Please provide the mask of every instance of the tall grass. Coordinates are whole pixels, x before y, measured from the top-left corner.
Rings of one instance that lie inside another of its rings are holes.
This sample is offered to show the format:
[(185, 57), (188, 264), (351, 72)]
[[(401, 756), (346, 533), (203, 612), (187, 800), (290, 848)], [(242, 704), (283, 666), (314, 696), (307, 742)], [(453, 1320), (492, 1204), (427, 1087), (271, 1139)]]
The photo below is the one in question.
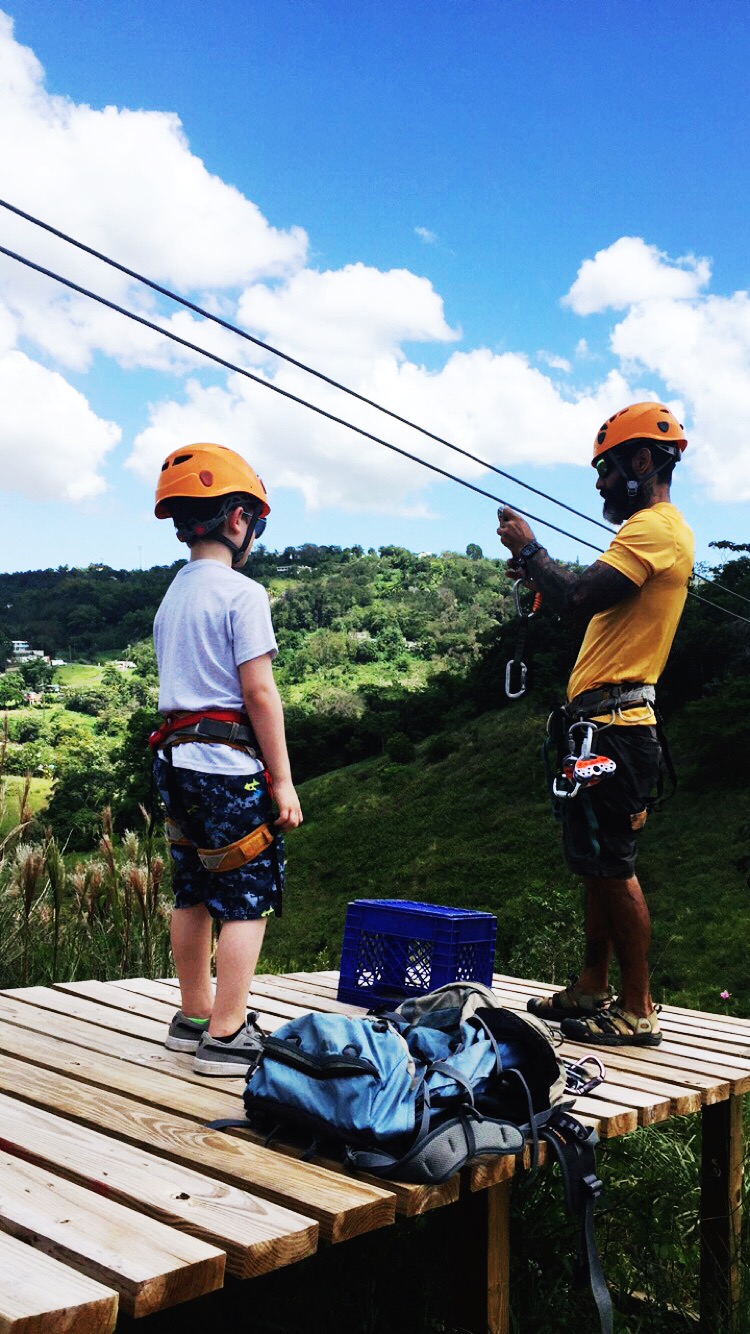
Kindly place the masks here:
[(169, 906), (162, 892), (164, 859), (154, 848), (154, 833), (146, 818), (141, 832), (128, 831), (120, 838), (113, 832), (109, 812), (105, 812), (98, 854), (86, 861), (70, 861), (48, 828), (33, 842), (20, 838), (28, 824), (19, 823), (16, 838), (5, 838), (0, 865), (0, 988), (93, 978), (108, 979), (135, 975), (156, 976), (170, 973)]

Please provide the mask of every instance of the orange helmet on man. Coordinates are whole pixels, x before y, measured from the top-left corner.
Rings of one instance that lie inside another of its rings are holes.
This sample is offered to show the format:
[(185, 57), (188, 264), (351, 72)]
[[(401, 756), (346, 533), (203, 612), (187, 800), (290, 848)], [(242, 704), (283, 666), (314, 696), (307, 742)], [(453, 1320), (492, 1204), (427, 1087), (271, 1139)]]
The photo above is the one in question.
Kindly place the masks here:
[(653, 402), (642, 402), (633, 404), (614, 414), (604, 422), (597, 433), (594, 443), (592, 466), (596, 467), (596, 461), (602, 454), (622, 444), (653, 440), (663, 448), (671, 446), (674, 457), (679, 458), (687, 445), (684, 428), (666, 406)]

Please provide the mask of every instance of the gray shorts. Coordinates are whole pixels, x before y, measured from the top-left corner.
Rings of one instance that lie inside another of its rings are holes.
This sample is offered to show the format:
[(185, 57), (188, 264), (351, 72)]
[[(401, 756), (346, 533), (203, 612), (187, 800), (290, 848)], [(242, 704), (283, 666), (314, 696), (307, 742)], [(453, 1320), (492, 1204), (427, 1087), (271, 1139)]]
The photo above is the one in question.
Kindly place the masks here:
[[(560, 802), (563, 830), (564, 855), (569, 868), (578, 875), (625, 879), (633, 876), (637, 854), (637, 834), (646, 822), (649, 804), (658, 783), (661, 753), (655, 727), (646, 725), (624, 726), (615, 725), (596, 732), (591, 750), (615, 759), (616, 772), (580, 792), (576, 797)], [(597, 853), (594, 841), (600, 846)]]

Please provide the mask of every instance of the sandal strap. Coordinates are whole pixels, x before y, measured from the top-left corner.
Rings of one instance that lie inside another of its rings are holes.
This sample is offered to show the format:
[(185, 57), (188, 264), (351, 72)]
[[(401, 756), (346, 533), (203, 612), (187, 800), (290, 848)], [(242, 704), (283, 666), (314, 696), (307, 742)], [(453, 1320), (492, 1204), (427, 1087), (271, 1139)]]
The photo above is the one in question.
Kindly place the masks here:
[[(632, 1036), (643, 1030), (640, 1026), (642, 1022), (641, 1018), (624, 1010), (614, 1003), (607, 1010), (603, 1010), (583, 1022), (592, 1033), (601, 1033), (627, 1037)], [(658, 1023), (656, 1029), (649, 1021), (649, 1030), (658, 1032)], [(650, 1016), (644, 1017), (650, 1020)], [(651, 1013), (656, 1014), (656, 1010)]]

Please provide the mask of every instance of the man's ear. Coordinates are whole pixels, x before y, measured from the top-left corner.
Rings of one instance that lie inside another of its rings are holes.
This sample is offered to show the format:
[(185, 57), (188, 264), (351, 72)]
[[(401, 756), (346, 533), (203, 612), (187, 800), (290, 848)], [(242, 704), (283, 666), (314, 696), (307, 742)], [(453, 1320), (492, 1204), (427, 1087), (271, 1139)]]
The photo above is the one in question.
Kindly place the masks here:
[(632, 467), (636, 477), (642, 477), (653, 471), (654, 466), (653, 459), (650, 449), (646, 446), (641, 446), (634, 455), (632, 461)]

